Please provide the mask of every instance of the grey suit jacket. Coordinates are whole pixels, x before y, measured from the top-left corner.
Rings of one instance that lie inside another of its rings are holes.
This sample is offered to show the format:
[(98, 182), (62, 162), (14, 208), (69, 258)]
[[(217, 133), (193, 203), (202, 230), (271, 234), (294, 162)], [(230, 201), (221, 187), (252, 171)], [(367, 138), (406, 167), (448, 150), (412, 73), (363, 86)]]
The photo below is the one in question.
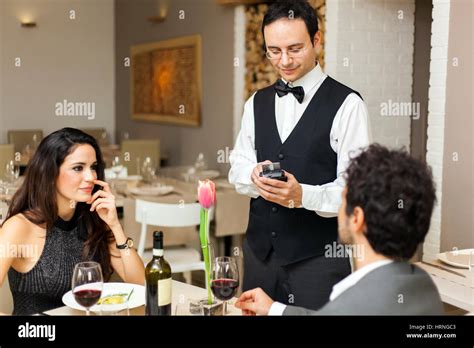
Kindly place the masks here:
[(353, 286), (342, 293), (335, 299), (316, 311), (294, 306), (287, 306), (283, 315), (439, 315), (443, 314), (443, 306), (437, 289), (430, 277), (424, 270), (406, 262), (394, 262), (375, 269), (363, 277)]

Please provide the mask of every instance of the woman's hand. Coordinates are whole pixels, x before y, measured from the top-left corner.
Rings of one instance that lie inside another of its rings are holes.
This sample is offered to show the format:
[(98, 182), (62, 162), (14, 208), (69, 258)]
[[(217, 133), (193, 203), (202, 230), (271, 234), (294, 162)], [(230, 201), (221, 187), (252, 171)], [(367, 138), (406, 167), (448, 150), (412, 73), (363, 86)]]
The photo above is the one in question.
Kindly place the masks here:
[(94, 194), (86, 203), (91, 205), (90, 211), (97, 211), (98, 216), (112, 229), (119, 224), (118, 216), (116, 209), (115, 197), (111, 192), (109, 184), (103, 181), (99, 180), (93, 180), (94, 184), (99, 185), (103, 187), (103, 189), (96, 192)]

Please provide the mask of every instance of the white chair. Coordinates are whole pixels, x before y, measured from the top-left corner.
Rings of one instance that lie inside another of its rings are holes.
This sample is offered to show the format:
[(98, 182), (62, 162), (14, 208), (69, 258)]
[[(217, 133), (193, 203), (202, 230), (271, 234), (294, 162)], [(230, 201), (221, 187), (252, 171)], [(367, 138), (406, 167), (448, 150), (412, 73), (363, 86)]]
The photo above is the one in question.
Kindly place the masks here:
[[(200, 206), (198, 203), (180, 204), (167, 204), (147, 201), (136, 199), (136, 205), (135, 218), (138, 223), (141, 223), (141, 231), (137, 251), (142, 258), (144, 254), (147, 229), (147, 225), (152, 225), (166, 227), (183, 227), (198, 226), (200, 223)], [(201, 254), (197, 250), (187, 247), (174, 247), (165, 249), (165, 258), (170, 264), (173, 273), (182, 273), (187, 283), (190, 284), (191, 280), (191, 271), (200, 270), (204, 271), (205, 267), (204, 263), (201, 259)], [(209, 223), (212, 219), (213, 211), (211, 210), (209, 218)]]

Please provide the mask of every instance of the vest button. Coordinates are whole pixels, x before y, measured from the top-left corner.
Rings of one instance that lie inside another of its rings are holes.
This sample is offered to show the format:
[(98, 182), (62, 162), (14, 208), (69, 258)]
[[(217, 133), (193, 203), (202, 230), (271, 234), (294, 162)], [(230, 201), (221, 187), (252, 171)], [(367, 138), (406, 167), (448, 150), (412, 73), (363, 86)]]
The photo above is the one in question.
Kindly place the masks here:
[(275, 213), (279, 210), (278, 209), (277, 207), (272, 207), (272, 212)]
[(271, 236), (274, 238), (275, 238), (277, 234), (275, 233), (277, 232), (271, 232)]
[(279, 159), (282, 160), (284, 159), (284, 154), (280, 153), (278, 156)]

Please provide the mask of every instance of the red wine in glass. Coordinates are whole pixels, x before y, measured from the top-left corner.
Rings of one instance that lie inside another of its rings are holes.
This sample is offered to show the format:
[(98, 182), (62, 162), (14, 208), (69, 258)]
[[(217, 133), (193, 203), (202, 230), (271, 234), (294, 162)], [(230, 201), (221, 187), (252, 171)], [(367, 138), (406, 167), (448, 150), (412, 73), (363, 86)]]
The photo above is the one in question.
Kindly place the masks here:
[(238, 280), (232, 279), (216, 279), (211, 282), (211, 288), (213, 293), (215, 297), (223, 301), (227, 301), (234, 297), (237, 291), (239, 284)]
[(90, 308), (99, 301), (103, 287), (103, 277), (100, 263), (90, 261), (88, 262), (82, 262), (75, 265), (72, 280), (72, 293), (77, 303), (86, 309), (86, 315), (90, 315)]
[(226, 313), (227, 301), (231, 299), (236, 294), (239, 283), (239, 274), (236, 260), (232, 257), (216, 257), (213, 262), (211, 273), (211, 289), (215, 297), (224, 302), (224, 314)]
[(95, 289), (84, 289), (86, 290), (82, 290), (75, 292), (74, 293), (74, 297), (77, 303), (86, 308), (89, 308), (96, 304), (99, 300), (101, 296), (102, 291)]

